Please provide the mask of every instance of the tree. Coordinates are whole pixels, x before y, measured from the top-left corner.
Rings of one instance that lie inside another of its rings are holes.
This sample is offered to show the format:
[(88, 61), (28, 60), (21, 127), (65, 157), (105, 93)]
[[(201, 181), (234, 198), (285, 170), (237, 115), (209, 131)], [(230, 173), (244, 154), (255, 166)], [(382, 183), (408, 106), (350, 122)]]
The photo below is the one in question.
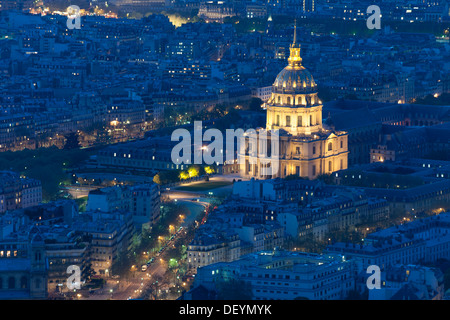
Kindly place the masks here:
[(26, 150), (14, 152), (4, 152), (0, 154), (0, 170), (12, 170), (20, 173), (28, 177), (42, 181), (43, 197), (45, 201), (55, 200), (58, 196), (62, 195), (60, 192), (60, 186), (71, 183), (66, 170), (71, 167), (76, 166), (96, 152), (92, 149), (83, 149), (63, 150), (59, 149), (55, 146), (48, 148), (41, 148), (34, 150)]
[(211, 166), (206, 166), (204, 169), (206, 174), (213, 174), (215, 171), (213, 167)]
[(230, 129), (233, 126), (237, 126), (239, 122), (242, 119), (239, 113), (236, 109), (230, 107), (226, 109), (229, 110), (227, 114), (216, 121), (216, 123), (215, 127), (219, 130), (225, 132), (226, 129)]
[(450, 103), (450, 93), (444, 93), (436, 97), (430, 94), (424, 98), (418, 99), (414, 102), (417, 104), (434, 105), (449, 105)]
[(160, 175), (159, 173), (157, 174), (153, 177), (153, 182), (160, 185), (162, 184)]
[(69, 150), (73, 149), (77, 149), (80, 147), (79, 140), (79, 134), (76, 132), (72, 132), (65, 136), (66, 140), (64, 147), (64, 149)]
[(90, 279), (90, 277), (96, 274), (95, 270), (92, 267), (92, 263), (88, 263), (90, 264), (86, 267), (85, 274), (86, 278)]
[(130, 260), (128, 256), (125, 252), (118, 253), (118, 257), (111, 267), (111, 274), (114, 275), (118, 275), (122, 277), (128, 275), (130, 266)]
[(161, 287), (163, 278), (158, 275), (154, 275), (152, 278), (152, 282), (145, 290), (143, 295), (144, 299), (158, 300), (158, 294)]
[(335, 97), (331, 91), (328, 87), (320, 86), (318, 88), (318, 97), (319, 97), (321, 101), (326, 102), (333, 100)]
[(158, 184), (163, 185), (180, 181), (180, 170), (170, 170), (166, 171), (162, 171), (158, 173), (158, 174), (154, 176), (153, 181)]
[(288, 175), (283, 179), (287, 181), (292, 180), (304, 180), (305, 178), (298, 176), (300, 175), (295, 174), (292, 174)]
[(450, 289), (450, 268), (449, 268), (445, 271), (444, 276), (444, 286), (445, 290)]
[(326, 184), (330, 184), (328, 185), (334, 184), (334, 179), (332, 175), (330, 174), (322, 174), (318, 176), (317, 179), (322, 181)]
[(249, 105), (249, 110), (254, 111), (262, 111), (261, 106), (263, 103), (263, 102), (260, 98), (256, 98), (254, 97), (250, 100)]
[(351, 93), (353, 94), (347, 94), (345, 97), (345, 99), (350, 100), (358, 100), (358, 98), (355, 94)]
[(198, 177), (200, 175), (200, 171), (203, 169), (198, 165), (191, 165), (188, 169), (189, 178), (190, 177)]
[(188, 172), (184, 171), (181, 171), (179, 175), (180, 180), (185, 180), (189, 179), (190, 176)]

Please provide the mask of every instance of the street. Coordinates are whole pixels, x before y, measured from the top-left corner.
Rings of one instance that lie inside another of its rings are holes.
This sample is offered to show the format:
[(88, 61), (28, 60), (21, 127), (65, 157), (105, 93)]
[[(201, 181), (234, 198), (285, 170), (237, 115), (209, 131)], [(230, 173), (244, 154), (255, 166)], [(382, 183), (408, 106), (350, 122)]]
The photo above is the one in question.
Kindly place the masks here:
[[(150, 264), (145, 272), (141, 272), (141, 266), (135, 266), (131, 279), (108, 279), (104, 287), (87, 297), (83, 297), (80, 299), (97, 300), (103, 300), (108, 299), (117, 300), (138, 299), (147, 287), (153, 283), (154, 279), (163, 277), (167, 269), (167, 261), (165, 258), (165, 250), (155, 256), (155, 260)], [(170, 194), (169, 198), (181, 202), (186, 205), (190, 213), (185, 218), (181, 226), (184, 228), (175, 234), (173, 239), (166, 242), (163, 248), (169, 248), (178, 238), (182, 236), (185, 229), (195, 221), (196, 217), (206, 209), (209, 204), (208, 199), (193, 197), (191, 193), (178, 191)], [(160, 291), (169, 290), (168, 286), (159, 287)]]

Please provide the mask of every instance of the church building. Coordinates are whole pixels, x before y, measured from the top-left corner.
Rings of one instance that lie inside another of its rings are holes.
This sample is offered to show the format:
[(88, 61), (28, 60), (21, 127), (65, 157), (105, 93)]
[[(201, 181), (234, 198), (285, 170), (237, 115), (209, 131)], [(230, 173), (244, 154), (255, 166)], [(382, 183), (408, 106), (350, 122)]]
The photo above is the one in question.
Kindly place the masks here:
[[(279, 73), (273, 84), (271, 98), (266, 102), (267, 112), (266, 129), (258, 129), (256, 135), (250, 136), (241, 146), (239, 154), (240, 160), (240, 173), (242, 177), (247, 178), (267, 179), (292, 175), (313, 179), (322, 174), (329, 174), (342, 169), (347, 169), (348, 151), (348, 132), (332, 130), (322, 123), (322, 103), (318, 97), (316, 84), (311, 74), (302, 64), (302, 59), (300, 55), (300, 46), (296, 40), (296, 31), (294, 31), (294, 40), (290, 47), (290, 55), (287, 66)], [(271, 174), (267, 174), (268, 159), (275, 156), (279, 158), (276, 170)], [(275, 146), (268, 141), (278, 131), (279, 143), (275, 145), (277, 150), (270, 150)], [(250, 152), (253, 143), (257, 144), (257, 152)]]

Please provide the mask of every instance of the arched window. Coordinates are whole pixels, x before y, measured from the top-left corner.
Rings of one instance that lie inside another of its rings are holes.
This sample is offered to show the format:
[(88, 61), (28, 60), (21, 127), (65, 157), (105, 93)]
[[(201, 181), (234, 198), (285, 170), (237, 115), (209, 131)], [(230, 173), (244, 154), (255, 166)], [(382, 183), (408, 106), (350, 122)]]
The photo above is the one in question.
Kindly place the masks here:
[(332, 151), (332, 142), (329, 142), (328, 145), (328, 151)]
[(330, 172), (333, 171), (332, 165), (332, 161), (329, 161), (328, 164), (328, 169)]
[(317, 153), (316, 152), (316, 147), (314, 145), (313, 147), (312, 151), (313, 149), (313, 154)]
[(313, 124), (313, 117), (314, 116), (310, 115), (310, 126), (314, 125)]
[(303, 126), (302, 125), (302, 116), (298, 116), (297, 125), (299, 127)]
[(281, 104), (281, 96), (278, 96), (278, 103)]
[(27, 289), (28, 287), (28, 281), (26, 276), (22, 276), (20, 282), (20, 288), (23, 289)]
[(289, 126), (287, 127), (291, 126), (291, 120), (290, 116), (286, 116), (286, 126)]
[(15, 289), (15, 278), (13, 277), (9, 277), (8, 282), (8, 289)]
[(280, 115), (276, 115), (276, 125), (279, 126), (280, 124)]
[(287, 97), (287, 104), (290, 105), (291, 103), (291, 98), (289, 97)]

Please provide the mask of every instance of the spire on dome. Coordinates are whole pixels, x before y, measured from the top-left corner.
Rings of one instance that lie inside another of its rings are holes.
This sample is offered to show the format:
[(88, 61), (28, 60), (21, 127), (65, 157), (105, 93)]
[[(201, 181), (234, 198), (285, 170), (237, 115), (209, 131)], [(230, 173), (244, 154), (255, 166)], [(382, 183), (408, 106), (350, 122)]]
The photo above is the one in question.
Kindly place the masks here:
[(296, 18), (294, 21), (294, 35), (292, 47), (293, 45), (293, 48), (296, 44), (296, 38), (297, 34), (296, 27)]
[(300, 55), (300, 44), (297, 43), (297, 36), (296, 21), (295, 19), (294, 26), (294, 35), (293, 42), (290, 47), (290, 55), (288, 59), (289, 65), (290, 67), (297, 68), (301, 68), (302, 66), (301, 65), (302, 59)]

